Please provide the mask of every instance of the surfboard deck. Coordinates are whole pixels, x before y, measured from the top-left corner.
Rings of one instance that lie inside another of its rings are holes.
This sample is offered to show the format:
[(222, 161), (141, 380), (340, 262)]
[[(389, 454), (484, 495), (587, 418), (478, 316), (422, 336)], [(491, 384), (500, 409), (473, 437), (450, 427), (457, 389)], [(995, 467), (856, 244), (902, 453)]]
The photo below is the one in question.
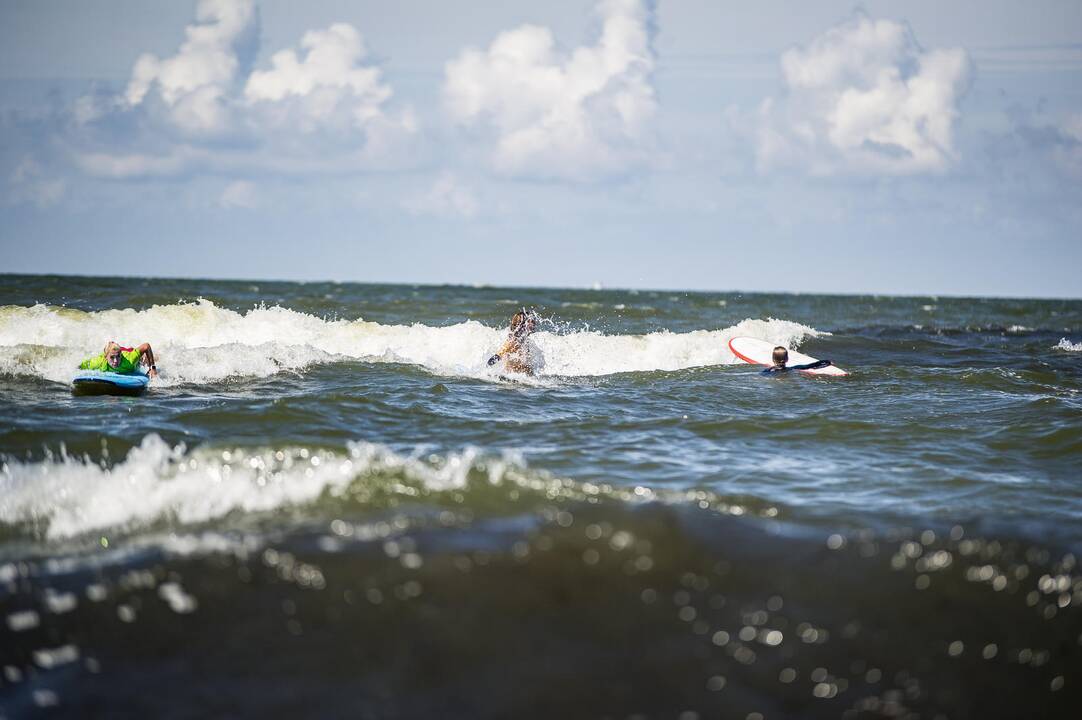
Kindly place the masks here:
[(109, 373), (98, 371), (82, 371), (72, 379), (72, 394), (76, 396), (97, 396), (102, 395), (125, 396), (139, 396), (146, 392), (150, 381), (146, 374), (139, 373), (129, 374)]
[[(748, 337), (736, 337), (729, 340), (729, 348), (737, 358), (749, 364), (769, 366), (773, 365), (772, 353), (775, 345), (760, 339)], [(832, 365), (819, 369), (798, 371), (810, 375), (837, 376), (847, 376), (849, 373), (838, 367)], [(818, 359), (790, 349), (788, 365), (799, 365), (817, 362)]]

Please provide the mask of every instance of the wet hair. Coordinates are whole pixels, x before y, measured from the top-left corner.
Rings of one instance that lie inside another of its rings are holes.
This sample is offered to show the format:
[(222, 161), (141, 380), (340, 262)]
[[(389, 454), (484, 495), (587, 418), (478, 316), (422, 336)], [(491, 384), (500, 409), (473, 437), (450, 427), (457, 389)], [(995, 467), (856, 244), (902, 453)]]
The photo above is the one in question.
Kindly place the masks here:
[(527, 336), (536, 330), (537, 318), (537, 314), (532, 310), (527, 310), (524, 306), (520, 311), (515, 313), (511, 320), (510, 327), (511, 333), (515, 336), (520, 338)]
[(775, 365), (784, 365), (788, 360), (788, 352), (786, 348), (781, 346), (778, 346), (773, 349), (772, 358)]

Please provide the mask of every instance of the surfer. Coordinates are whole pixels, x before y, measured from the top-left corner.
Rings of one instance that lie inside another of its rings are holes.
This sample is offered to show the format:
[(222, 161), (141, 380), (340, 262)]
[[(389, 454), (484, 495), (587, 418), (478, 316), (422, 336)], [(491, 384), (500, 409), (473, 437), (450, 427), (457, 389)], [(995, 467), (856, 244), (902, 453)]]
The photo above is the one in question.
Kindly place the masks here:
[(822, 368), (832, 365), (832, 361), (828, 359), (802, 365), (787, 366), (788, 358), (788, 352), (786, 347), (778, 346), (773, 349), (772, 358), (774, 365), (762, 371), (761, 374), (765, 375), (779, 373), (783, 373), (792, 370), (810, 370)]
[(80, 364), (79, 369), (122, 374), (133, 374), (137, 372), (141, 363), (148, 366), (148, 375), (152, 378), (158, 378), (154, 354), (151, 347), (148, 343), (144, 343), (136, 348), (124, 348), (114, 341), (109, 341), (106, 345), (102, 354), (86, 360)]
[(487, 365), (491, 366), (504, 359), (508, 371), (533, 375), (533, 369), (526, 344), (527, 338), (537, 330), (538, 317), (537, 313), (524, 307), (512, 317), (507, 340), (497, 353), (488, 359)]

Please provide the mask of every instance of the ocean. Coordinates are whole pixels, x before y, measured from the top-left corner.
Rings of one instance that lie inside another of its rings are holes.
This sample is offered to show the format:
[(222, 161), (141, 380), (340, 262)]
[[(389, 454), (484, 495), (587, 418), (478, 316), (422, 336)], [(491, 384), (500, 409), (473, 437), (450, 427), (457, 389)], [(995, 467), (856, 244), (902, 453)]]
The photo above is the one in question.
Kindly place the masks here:
[[(0, 284), (0, 717), (705, 718), (1077, 718), (1082, 695), (1082, 301), (147, 279), (5, 275)], [(143, 398), (72, 397), (70, 381), (80, 360), (98, 354), (107, 340), (153, 346), (161, 376)], [(751, 336), (835, 362), (849, 377), (762, 376), (727, 349), (734, 336)], [(542, 323), (528, 344), (538, 373), (525, 377), (485, 363), (506, 338), (509, 317), (522, 306), (538, 310)]]

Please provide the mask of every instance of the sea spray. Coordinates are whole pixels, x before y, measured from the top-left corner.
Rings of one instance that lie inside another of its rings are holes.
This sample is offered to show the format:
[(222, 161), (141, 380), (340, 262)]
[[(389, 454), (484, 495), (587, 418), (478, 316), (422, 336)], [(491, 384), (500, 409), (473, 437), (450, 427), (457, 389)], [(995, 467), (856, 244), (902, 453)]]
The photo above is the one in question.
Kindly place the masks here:
[[(83, 311), (39, 305), (29, 307), (7, 306), (0, 308), (0, 346), (7, 350), (0, 359), (0, 373), (40, 377), (65, 383), (83, 358), (95, 354), (108, 338), (125, 343), (150, 342), (158, 356), (163, 385), (212, 382), (235, 378), (258, 378), (342, 359), (419, 365), (439, 375), (491, 378), (496, 373), (484, 363), (504, 339), (506, 332), (471, 320), (437, 327), (417, 323), (393, 325), (357, 320), (329, 320), (282, 307), (256, 307), (244, 313), (218, 307), (207, 299), (196, 302), (134, 310)], [(609, 335), (593, 330), (576, 330), (562, 325), (557, 332), (539, 331), (531, 339), (538, 375), (572, 377), (609, 375), (626, 372), (668, 371), (738, 362), (726, 346), (729, 337), (746, 335), (793, 348), (805, 338), (824, 334), (808, 326), (784, 320), (747, 319), (728, 328), (682, 332), (659, 331), (641, 335)]]
[(164, 522), (174, 530), (222, 519), (232, 513), (255, 516), (308, 508), (316, 517), (329, 511), (313, 506), (318, 501), (331, 501), (333, 512), (366, 513), (417, 501), (455, 506), (509, 504), (523, 510), (546, 507), (553, 501), (586, 501), (696, 503), (699, 507), (733, 515), (754, 514), (777, 518), (778, 508), (746, 497), (741, 504), (704, 489), (622, 488), (603, 483), (581, 482), (530, 469), (517, 453), (487, 454), (472, 448), (444, 455), (401, 454), (379, 444), (351, 441), (342, 452), (299, 447), (278, 449), (201, 447), (190, 451), (182, 444), (171, 447), (156, 435), (149, 435), (116, 464), (98, 463), (63, 453), (40, 462), (5, 461), (0, 468), (0, 526), (22, 528), (33, 537), (57, 541), (106, 530), (125, 533), (144, 530)]

